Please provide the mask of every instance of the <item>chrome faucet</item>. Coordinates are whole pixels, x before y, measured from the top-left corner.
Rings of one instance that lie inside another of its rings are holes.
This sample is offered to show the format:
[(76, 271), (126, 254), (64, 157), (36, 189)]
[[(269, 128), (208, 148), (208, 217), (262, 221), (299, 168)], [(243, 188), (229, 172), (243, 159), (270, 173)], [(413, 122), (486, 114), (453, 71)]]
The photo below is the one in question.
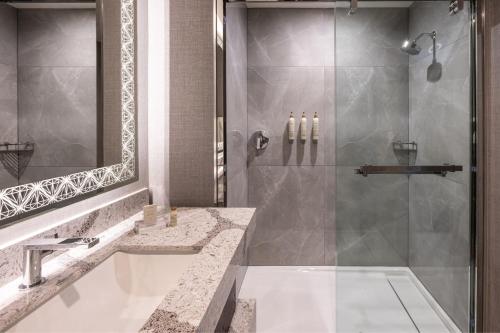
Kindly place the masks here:
[(40, 239), (34, 239), (21, 243), (23, 247), (23, 267), (22, 284), (18, 287), (21, 289), (32, 288), (44, 282), (45, 280), (42, 276), (42, 259), (57, 250), (68, 249), (83, 246), (90, 248), (99, 243), (99, 238), (57, 238), (56, 234), (56, 238)]

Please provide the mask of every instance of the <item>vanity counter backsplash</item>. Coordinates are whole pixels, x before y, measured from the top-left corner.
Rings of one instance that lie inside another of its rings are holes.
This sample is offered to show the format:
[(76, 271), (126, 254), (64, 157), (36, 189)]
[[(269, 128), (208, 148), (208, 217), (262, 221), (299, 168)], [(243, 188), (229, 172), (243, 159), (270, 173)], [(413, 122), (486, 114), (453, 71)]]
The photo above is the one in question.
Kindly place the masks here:
[(42, 272), (47, 279), (42, 285), (23, 291), (17, 289), (19, 278), (0, 286), (0, 332), (6, 331), (70, 285), (118, 252), (138, 254), (174, 254), (193, 253), (193, 260), (182, 273), (174, 288), (169, 291), (155, 310), (144, 324), (140, 332), (214, 332), (226, 315), (224, 311), (226, 304), (231, 298), (235, 301), (246, 271), (248, 244), (255, 227), (254, 208), (179, 208), (178, 213), (178, 224), (174, 227), (168, 227), (160, 223), (156, 225), (142, 228), (137, 233), (133, 231), (135, 222), (142, 219), (142, 213), (138, 213), (100, 233), (86, 236), (99, 236), (100, 242), (95, 246), (86, 250), (77, 249), (66, 251), (44, 264)]

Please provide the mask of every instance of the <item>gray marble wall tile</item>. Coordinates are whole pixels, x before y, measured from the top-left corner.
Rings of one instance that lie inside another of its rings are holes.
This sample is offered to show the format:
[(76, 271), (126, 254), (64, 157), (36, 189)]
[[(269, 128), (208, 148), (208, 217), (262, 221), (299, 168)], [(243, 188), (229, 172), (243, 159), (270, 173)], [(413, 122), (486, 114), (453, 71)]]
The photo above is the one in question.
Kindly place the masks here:
[(0, 189), (2, 189), (17, 186), (18, 184), (18, 179), (11, 175), (4, 167), (0, 162)]
[(464, 333), (468, 331), (468, 310), (470, 242), (469, 216), (470, 194), (470, 180), (468, 171), (470, 163), (470, 123), (471, 119), (470, 100), (469, 39), (468, 8), (454, 16), (447, 15), (447, 1), (415, 2), (410, 9), (410, 30), (412, 34), (434, 29), (438, 32), (437, 60), (442, 66), (441, 78), (437, 80), (428, 80), (427, 71), (433, 59), (429, 51), (431, 40), (422, 40), (423, 51), (419, 57), (412, 57), (410, 68), (410, 140), (415, 140), (418, 144), (417, 164), (442, 164), (446, 163), (464, 165), (464, 173), (448, 174), (446, 178), (418, 175), (412, 176), (410, 180), (410, 228), (409, 239), (410, 267), (448, 314)]
[(248, 203), (247, 147), (247, 10), (245, 6), (232, 5), (228, 5), (226, 11), (226, 45), (227, 49), (226, 56), (226, 111), (227, 117), (226, 121), (227, 133), (227, 203), (228, 207), (246, 207)]
[[(315, 67), (260, 67), (248, 69), (248, 137), (249, 147), (248, 156), (250, 165), (324, 165), (324, 155), (326, 135), (334, 126), (333, 121), (325, 121), (326, 111), (333, 113), (333, 110), (325, 110), (326, 105), (325, 96), (325, 72), (323, 68)], [(270, 138), (270, 143), (266, 150), (257, 154), (255, 147), (255, 133), (260, 130), (264, 130)], [(299, 129), (300, 117), (304, 111), (308, 119), (308, 133), (306, 142), (301, 142)], [(312, 142), (312, 120), (315, 112), (317, 112), (320, 120), (320, 137), (318, 142)], [(291, 112), (293, 112), (296, 120), (296, 138), (291, 144), (288, 139), (288, 120)]]
[(45, 166), (28, 166), (22, 174), (19, 179), (19, 184), (25, 184), (43, 180), (62, 176), (94, 169), (95, 167), (84, 166), (82, 167), (75, 166), (69, 167)]
[(469, 184), (468, 174), (458, 174), (451, 176), (443, 177), (419, 175), (413, 176), (410, 181), (410, 266), (412, 270), (464, 333), (468, 331), (468, 309), (469, 272), (468, 268), (470, 251), (469, 206)]
[(347, 9), (341, 9), (339, 8), (336, 15), (336, 65), (341, 67), (348, 66), (353, 66), (357, 67), (362, 66), (395, 66), (408, 64), (408, 56), (400, 51), (401, 44), (407, 38), (408, 28), (408, 8), (360, 8), (355, 15), (347, 16)]
[[(409, 38), (412, 39), (421, 33), (426, 32), (432, 32), (434, 29), (437, 33), (437, 47), (441, 48), (451, 44), (462, 38), (469, 36), (470, 27), (469, 18), (469, 1), (465, 1), (464, 9), (455, 15), (449, 15), (449, 1), (445, 0), (439, 1), (415, 1), (410, 8)], [(418, 44), (422, 47), (422, 51), (419, 55), (410, 57), (410, 63), (415, 63), (423, 58), (432, 56), (432, 40), (426, 37), (419, 40)]]
[(337, 261), (339, 265), (408, 266), (408, 177), (403, 175), (372, 175), (365, 177), (353, 173), (355, 167), (337, 166), (336, 186), (336, 223)]
[(469, 42), (468, 38), (464, 38), (436, 52), (438, 60), (442, 65), (442, 78), (436, 82), (428, 82), (427, 77), (427, 71), (431, 63), (431, 58), (425, 58), (410, 67), (410, 138), (418, 143), (417, 163), (424, 164), (441, 164), (448, 163), (453, 164), (468, 165), (470, 158), (469, 154), (470, 136), (470, 107)]
[(360, 8), (354, 16), (348, 16), (345, 9), (338, 9), (336, 17), (336, 97), (336, 179), (335, 234), (325, 236), (336, 240), (336, 265), (387, 266), (406, 266), (408, 262), (408, 176), (389, 175), (364, 177), (354, 174), (354, 168), (364, 164), (400, 164), (392, 146), (393, 141), (408, 141), (408, 56), (400, 51), (401, 42), (408, 37), (408, 8)]
[(325, 143), (324, 152), (324, 161), (326, 165), (336, 165), (336, 123), (337, 119), (336, 110), (336, 71), (334, 67), (325, 67), (324, 70), (324, 115), (323, 120), (320, 125), (320, 133), (324, 138)]
[(58, 10), (19, 10), (19, 66), (83, 66), (96, 67), (96, 17), (95, 10)]
[(21, 142), (30, 141), (35, 143), (35, 150), (29, 166), (96, 166), (96, 76), (95, 68), (89, 67), (19, 67), (19, 138)]
[[(74, 237), (92, 237), (119, 223), (140, 211), (144, 205), (148, 204), (149, 200), (149, 194), (147, 189), (123, 199), (79, 217), (37, 235), (29, 239), (52, 237), (56, 232), (60, 238)], [(22, 271), (22, 246), (18, 244), (14, 244), (0, 250), (0, 286), (1, 286), (19, 277)], [(44, 259), (45, 262), (62, 252), (58, 251)]]
[(16, 65), (8, 65), (0, 64), (0, 143), (7, 142), (13, 143), (17, 142), (17, 69)]
[[(334, 46), (334, 9), (248, 9), (248, 125), (249, 205), (257, 208), (257, 226), (250, 249), (250, 265), (314, 265), (335, 264), (335, 79)], [(257, 153), (254, 145), (255, 131), (264, 130), (271, 137), (267, 150)], [(300, 141), (299, 122), (304, 111), (308, 119), (308, 133), (306, 142)], [(320, 121), (320, 137), (318, 142), (312, 142), (312, 118), (317, 111)], [(292, 111), (296, 120), (296, 136), (294, 142), (289, 143), (287, 124)]]
[(17, 12), (15, 8), (4, 3), (0, 3), (0, 64), (7, 65), (17, 65)]
[(336, 187), (337, 175), (335, 166), (327, 166), (325, 169), (325, 207), (326, 211), (325, 216), (324, 227), (325, 265), (337, 265), (337, 250), (336, 227)]
[(324, 227), (326, 196), (327, 189), (325, 179), (326, 167), (300, 166), (250, 166), (249, 171), (249, 206), (257, 207), (256, 218), (256, 230), (249, 249), (249, 255), (250, 265), (324, 265)]
[[(6, 142), (17, 143), (17, 14), (14, 8), (5, 4), (0, 4), (0, 143)], [(7, 172), (3, 165), (0, 162), (0, 189), (9, 187), (16, 186), (18, 182), (16, 178)]]
[(408, 137), (408, 67), (354, 67), (352, 68), (337, 68), (337, 128), (336, 132), (337, 136), (337, 165), (390, 164), (399, 164), (391, 143), (398, 140), (407, 141)]
[(333, 9), (248, 9), (248, 66), (334, 66), (334, 42), (335, 17)]

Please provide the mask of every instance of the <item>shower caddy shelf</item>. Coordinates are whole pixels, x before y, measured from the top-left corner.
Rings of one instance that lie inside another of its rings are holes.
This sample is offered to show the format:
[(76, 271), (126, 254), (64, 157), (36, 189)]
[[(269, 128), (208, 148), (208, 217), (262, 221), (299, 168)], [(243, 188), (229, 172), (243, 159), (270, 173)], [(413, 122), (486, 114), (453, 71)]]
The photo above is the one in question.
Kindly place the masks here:
[(34, 144), (29, 142), (23, 143), (10, 143), (6, 142), (0, 144), (0, 153), (9, 153), (26, 152), (30, 152), (34, 150)]
[(432, 165), (414, 166), (392, 165), (383, 165), (379, 166), (371, 165), (364, 165), (354, 171), (358, 174), (360, 174), (366, 177), (370, 174), (404, 174), (408, 175), (415, 174), (431, 174), (440, 175), (444, 177), (446, 176), (448, 172), (454, 172), (463, 171), (463, 167), (459, 165)]
[(15, 178), (18, 179), (22, 176), (27, 167), (32, 156), (35, 148), (35, 144), (30, 142), (20, 143), (13, 143), (5, 142), (0, 144), (0, 161), (8, 173)]

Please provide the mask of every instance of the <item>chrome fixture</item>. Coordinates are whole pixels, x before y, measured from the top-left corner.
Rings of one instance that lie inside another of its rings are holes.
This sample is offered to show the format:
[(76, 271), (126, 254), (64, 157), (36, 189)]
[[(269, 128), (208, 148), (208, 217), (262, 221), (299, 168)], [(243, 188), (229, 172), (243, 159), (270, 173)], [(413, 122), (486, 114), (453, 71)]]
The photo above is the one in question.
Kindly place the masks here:
[(350, 6), (349, 10), (347, 14), (350, 16), (356, 13), (356, 12), (358, 8), (358, 0), (351, 0), (350, 2)]
[(42, 276), (42, 259), (57, 250), (61, 250), (79, 247), (91, 248), (100, 242), (98, 238), (58, 238), (56, 233), (56, 238), (42, 239), (37, 239), (29, 240), (21, 244), (23, 247), (23, 267), (22, 284), (18, 287), (21, 289), (31, 288), (41, 284), (46, 280)]
[(429, 36), (433, 41), (433, 50), (435, 50), (436, 46), (437, 31), (434, 31), (430, 33), (422, 33), (412, 40), (405, 40), (402, 45), (401, 50), (402, 51), (409, 54), (410, 55), (417, 55), (421, 52), (421, 48), (417, 43), (417, 41), (421, 38), (425, 36)]
[(392, 143), (393, 147), (393, 150), (398, 151), (404, 151), (408, 152), (413, 151), (417, 151), (418, 145), (415, 141), (409, 142), (396, 141)]
[(464, 6), (464, 0), (450, 0), (449, 9), (449, 13), (450, 15), (454, 15), (458, 13), (459, 11), (463, 10)]
[(270, 140), (269, 137), (266, 136), (264, 131), (259, 131), (255, 134), (257, 134), (256, 139), (256, 149), (258, 152), (266, 149), (268, 145)]

